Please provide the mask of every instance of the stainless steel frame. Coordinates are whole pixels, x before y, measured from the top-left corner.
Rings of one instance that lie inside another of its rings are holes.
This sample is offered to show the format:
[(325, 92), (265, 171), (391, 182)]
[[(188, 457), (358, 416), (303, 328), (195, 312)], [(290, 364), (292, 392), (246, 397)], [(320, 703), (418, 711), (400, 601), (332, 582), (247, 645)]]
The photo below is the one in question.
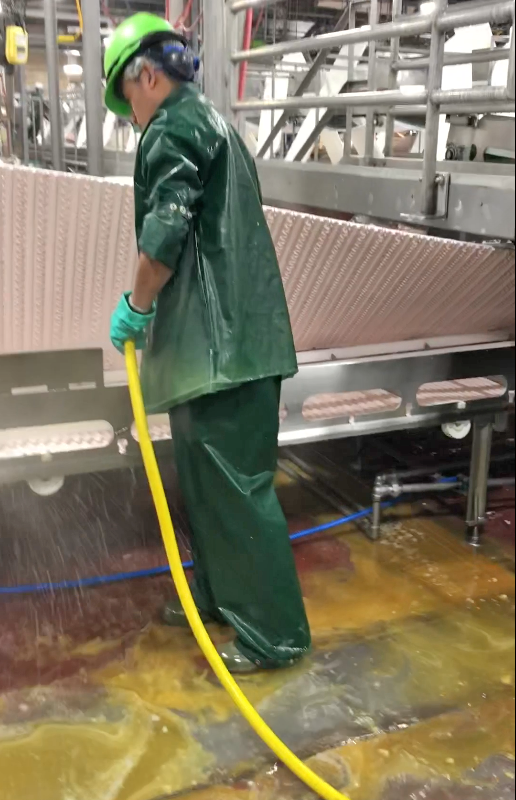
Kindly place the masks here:
[[(447, 422), (489, 415), (493, 417), (507, 409), (514, 386), (514, 346), (507, 344), (483, 346), (480, 350), (469, 347), (393, 356), (302, 364), (298, 376), (284, 383), (282, 419), (279, 442), (283, 445), (357, 436), (396, 430), (434, 426)], [(101, 449), (81, 450), (70, 445), (69, 452), (0, 459), (0, 483), (46, 478), (132, 466), (140, 462), (139, 448), (131, 432), (133, 419), (127, 387), (123, 384), (107, 385), (104, 378), (102, 350), (83, 350), (51, 353), (0, 356), (0, 410), (1, 430), (10, 432), (17, 429), (67, 424), (71, 426), (90, 421), (108, 422), (114, 432), (111, 443)], [(341, 417), (311, 421), (304, 412), (305, 402), (317, 394), (376, 390), (382, 388), (400, 397), (399, 408), (355, 418)], [(439, 407), (421, 407), (418, 402), (418, 391), (423, 384), (479, 377), (495, 377), (505, 383), (507, 389), (500, 397)]]
[[(300, 160), (305, 155), (336, 112), (347, 108), (347, 128), (345, 142), (345, 161), (350, 162), (350, 123), (355, 109), (363, 109), (367, 118), (365, 158), (360, 166), (372, 166), (376, 113), (387, 114), (386, 156), (390, 154), (394, 117), (402, 113), (405, 106), (409, 115), (425, 113), (426, 142), (419, 185), (413, 190), (411, 180), (403, 199), (405, 219), (428, 226), (469, 232), (469, 227), (487, 231), (486, 227), (468, 226), (464, 229), (448, 216), (457, 207), (442, 194), (449, 188), (456, 195), (455, 176), (437, 162), (439, 119), (442, 114), (455, 113), (514, 112), (514, 33), (510, 50), (486, 51), (469, 55), (444, 55), (445, 34), (452, 29), (483, 23), (501, 23), (514, 21), (514, 2), (461, 3), (458, 7), (448, 7), (447, 0), (439, 0), (435, 13), (427, 15), (400, 16), (401, 5), (393, 5), (393, 21), (381, 24), (377, 22), (377, 6), (374, 0), (371, 6), (371, 26), (343, 31), (343, 16), (338, 22), (334, 32), (292, 41), (287, 41), (246, 51), (236, 49), (231, 57), (234, 72), (242, 62), (272, 63), (287, 54), (315, 52), (319, 54), (295, 94), (285, 99), (258, 100), (248, 99), (239, 101), (233, 96), (232, 108), (235, 115), (252, 115), (265, 110), (279, 110), (284, 112), (260, 151), (259, 156), (266, 154), (270, 143), (292, 115), (307, 109), (326, 109), (324, 114), (296, 158)], [(369, 83), (367, 91), (352, 91), (328, 97), (304, 95), (332, 48), (369, 42)], [(484, 86), (450, 90), (442, 89), (442, 74), (444, 65), (494, 61), (509, 58), (508, 82), (506, 87)], [(355, 166), (347, 174), (355, 190), (360, 180), (371, 198), (368, 214), (385, 219), (399, 219), (401, 214), (377, 210), (376, 192), (371, 192), (371, 185), (392, 180), (396, 176), (383, 174), (380, 179), (371, 172), (359, 172)], [(400, 38), (431, 33), (431, 49), (429, 58), (409, 60), (400, 59)], [(392, 40), (389, 89), (376, 90), (376, 43)], [(422, 68), (429, 70), (425, 89), (409, 93), (396, 88), (398, 73), (402, 70)], [(490, 212), (493, 217), (503, 212), (506, 199), (505, 185), (499, 195), (494, 181), (490, 199)], [(229, 25), (238, 11), (259, 6), (263, 3), (241, 0), (230, 5)], [(514, 224), (507, 220), (507, 226), (496, 225), (499, 236), (514, 238)], [(281, 189), (273, 194), (266, 191), (268, 199), (277, 203), (286, 202)], [(291, 173), (304, 168), (295, 162), (286, 167)], [(327, 192), (327, 201), (320, 207), (327, 210), (333, 192)], [(364, 208), (345, 208), (350, 213), (364, 213)], [(507, 175), (514, 179), (514, 169), (508, 169)], [(291, 180), (297, 183), (302, 180), (294, 176)], [(314, 209), (318, 203), (307, 203)], [(400, 171), (407, 164), (399, 163)]]
[[(419, 196), (421, 184), (419, 170), (420, 162), (410, 160), (405, 164), (399, 159), (386, 159), (367, 168), (355, 162), (335, 167), (321, 163), (289, 164), (279, 161), (260, 161), (258, 166), (265, 201), (275, 206), (316, 209), (319, 213), (361, 215), (403, 223), (419, 214)], [(509, 166), (445, 162), (442, 175), (450, 177), (446, 198), (447, 212), (442, 219), (432, 221), (431, 225), (450, 234), (461, 233), (489, 239), (512, 240), (516, 238), (515, 211), (514, 170)]]

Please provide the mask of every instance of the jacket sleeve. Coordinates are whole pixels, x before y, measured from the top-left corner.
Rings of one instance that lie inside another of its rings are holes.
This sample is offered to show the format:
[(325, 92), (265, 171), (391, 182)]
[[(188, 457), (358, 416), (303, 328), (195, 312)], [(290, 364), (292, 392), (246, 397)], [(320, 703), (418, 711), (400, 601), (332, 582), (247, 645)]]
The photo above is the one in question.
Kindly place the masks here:
[(203, 193), (203, 189), (198, 167), (193, 161), (188, 148), (166, 131), (162, 131), (148, 144), (144, 158), (143, 171), (147, 196), (148, 211), (144, 219), (139, 242), (139, 249), (152, 259), (160, 262), (174, 272), (188, 237), (196, 205)]

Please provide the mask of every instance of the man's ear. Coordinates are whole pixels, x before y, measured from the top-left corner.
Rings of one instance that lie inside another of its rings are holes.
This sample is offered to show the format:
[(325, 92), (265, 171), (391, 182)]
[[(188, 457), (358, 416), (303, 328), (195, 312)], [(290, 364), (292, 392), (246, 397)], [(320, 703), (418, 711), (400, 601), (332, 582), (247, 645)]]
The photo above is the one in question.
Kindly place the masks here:
[(155, 89), (155, 88), (157, 84), (157, 72), (153, 69), (149, 69), (147, 70), (148, 80), (148, 85), (150, 89)]

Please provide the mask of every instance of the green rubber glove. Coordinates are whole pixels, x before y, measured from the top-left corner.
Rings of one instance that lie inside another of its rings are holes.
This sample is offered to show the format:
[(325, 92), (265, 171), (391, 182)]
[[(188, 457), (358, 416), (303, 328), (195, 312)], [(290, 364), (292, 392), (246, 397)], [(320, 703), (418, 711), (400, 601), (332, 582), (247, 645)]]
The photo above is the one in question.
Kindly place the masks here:
[(128, 341), (134, 341), (137, 350), (142, 350), (146, 347), (147, 338), (146, 331), (149, 325), (155, 317), (156, 310), (154, 305), (149, 313), (145, 314), (140, 313), (133, 310), (130, 305), (129, 300), (131, 293), (127, 292), (122, 297), (117, 308), (112, 317), (111, 324), (111, 340), (114, 346), (119, 352), (123, 354), (125, 345)]

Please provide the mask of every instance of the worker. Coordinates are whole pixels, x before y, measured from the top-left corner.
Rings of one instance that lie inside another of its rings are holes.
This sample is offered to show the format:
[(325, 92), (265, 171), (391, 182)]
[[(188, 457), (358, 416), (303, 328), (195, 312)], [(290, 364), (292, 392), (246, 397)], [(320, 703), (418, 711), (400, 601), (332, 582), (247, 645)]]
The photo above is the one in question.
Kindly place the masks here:
[[(274, 669), (296, 664), (311, 648), (310, 632), (285, 518), (275, 491), (281, 382), (297, 373), (297, 363), (289, 316), (276, 253), (263, 210), (256, 166), (240, 137), (195, 86), (199, 62), (186, 40), (162, 19), (142, 12), (123, 22), (113, 35), (105, 55), (107, 107), (119, 116), (132, 117), (142, 131), (135, 167), (135, 212), (139, 262), (133, 290), (123, 295), (112, 320), (112, 342), (121, 351), (130, 339), (143, 351), (142, 383), (147, 413), (170, 413), (177, 470), (191, 529), (194, 569), (193, 594), (204, 623), (217, 622), (234, 628), (236, 639), (218, 650), (231, 673), (245, 673), (260, 669)], [(165, 606), (164, 621), (182, 627), (187, 621), (178, 601)]]

